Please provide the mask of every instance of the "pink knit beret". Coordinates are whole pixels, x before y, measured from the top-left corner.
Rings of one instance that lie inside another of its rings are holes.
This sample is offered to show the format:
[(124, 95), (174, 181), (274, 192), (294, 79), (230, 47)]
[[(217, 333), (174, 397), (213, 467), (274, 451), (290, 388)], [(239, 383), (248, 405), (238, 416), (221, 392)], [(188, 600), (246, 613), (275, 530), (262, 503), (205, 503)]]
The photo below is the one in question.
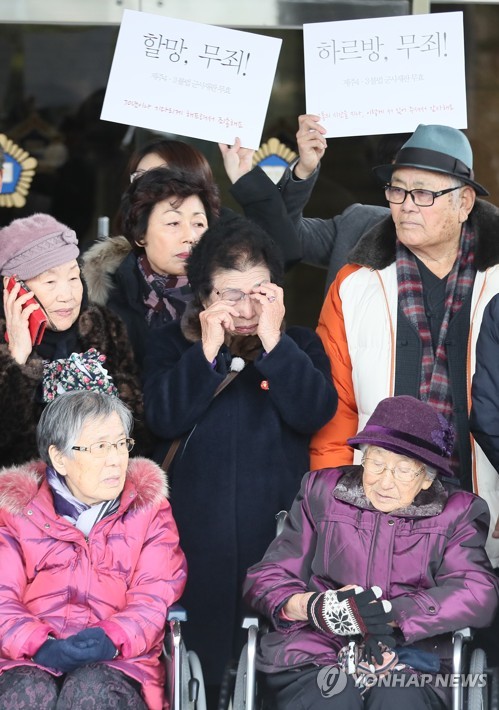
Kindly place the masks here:
[(49, 215), (38, 213), (29, 217), (16, 219), (0, 230), (0, 275), (5, 276), (17, 275), (21, 280), (26, 280), (36, 277), (45, 271), (76, 259), (79, 255), (79, 251), (75, 232)]

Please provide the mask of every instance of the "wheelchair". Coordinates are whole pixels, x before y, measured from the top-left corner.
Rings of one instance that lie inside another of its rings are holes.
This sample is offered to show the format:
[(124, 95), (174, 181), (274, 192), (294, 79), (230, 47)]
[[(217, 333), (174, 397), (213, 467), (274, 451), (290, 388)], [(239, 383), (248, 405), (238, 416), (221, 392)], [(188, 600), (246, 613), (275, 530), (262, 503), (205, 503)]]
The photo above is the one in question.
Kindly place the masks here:
[(181, 634), (181, 623), (187, 621), (187, 613), (179, 604), (175, 604), (170, 607), (167, 618), (167, 628), (163, 648), (163, 655), (166, 671), (167, 682), (166, 687), (170, 710), (207, 710), (203, 675), (200, 660), (195, 652), (187, 650)]
[[(460, 682), (452, 685), (452, 710), (499, 710), (499, 668), (488, 668), (486, 655), (482, 648), (472, 648), (473, 632), (469, 627), (454, 631), (453, 639), (452, 678), (461, 678), (461, 674), (467, 674), (471, 677), (483, 676), (486, 680), (486, 684), (474, 682), (468, 684)], [(269, 710), (262, 699), (256, 669), (256, 657), (259, 634), (261, 633), (261, 624), (257, 615), (244, 618), (243, 625), (248, 634), (246, 643), (241, 652), (235, 676), (232, 698), (228, 706), (228, 710)], [(281, 511), (276, 515), (277, 525), (277, 535), (281, 532), (287, 515), (287, 511)]]
[[(475, 677), (482, 676), (488, 680), (485, 685), (478, 683), (470, 683), (467, 687), (460, 683), (452, 686), (452, 710), (499, 710), (499, 668), (488, 668), (484, 649), (476, 648), (469, 653), (469, 649), (473, 636), (471, 629), (466, 628), (456, 631), (453, 635), (453, 648), (452, 669), (453, 677), (460, 677), (463, 672)], [(229, 710), (266, 710), (267, 706), (263, 702), (259, 688), (256, 667), (256, 656), (259, 633), (259, 619), (255, 617), (247, 617), (243, 622), (243, 627), (248, 629), (248, 636), (247, 641), (241, 653), (235, 679), (234, 688)]]

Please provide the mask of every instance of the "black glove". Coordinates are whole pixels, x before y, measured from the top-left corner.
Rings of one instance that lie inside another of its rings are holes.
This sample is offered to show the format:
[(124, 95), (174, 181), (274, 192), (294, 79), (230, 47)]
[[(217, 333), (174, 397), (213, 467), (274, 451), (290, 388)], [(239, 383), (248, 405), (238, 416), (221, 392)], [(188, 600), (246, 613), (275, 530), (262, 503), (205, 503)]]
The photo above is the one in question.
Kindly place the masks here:
[(358, 635), (367, 636), (388, 635), (394, 631), (387, 623), (393, 619), (390, 602), (380, 599), (382, 592), (379, 587), (372, 587), (364, 591), (359, 587), (343, 591), (328, 590), (325, 592), (312, 594), (307, 605), (307, 613), (308, 619), (312, 626), (324, 632), (343, 636)]
[(395, 648), (396, 642), (393, 636), (394, 627), (387, 627), (390, 629), (390, 633), (379, 635), (369, 635), (364, 638), (364, 649), (361, 658), (370, 664), (374, 661), (380, 666), (383, 665), (383, 651), (386, 649)]
[(84, 630), (65, 639), (49, 639), (44, 643), (33, 657), (33, 661), (39, 665), (52, 668), (65, 673), (70, 672), (81, 666), (89, 663), (113, 659), (117, 653), (117, 649), (109, 638), (101, 628), (97, 627)]

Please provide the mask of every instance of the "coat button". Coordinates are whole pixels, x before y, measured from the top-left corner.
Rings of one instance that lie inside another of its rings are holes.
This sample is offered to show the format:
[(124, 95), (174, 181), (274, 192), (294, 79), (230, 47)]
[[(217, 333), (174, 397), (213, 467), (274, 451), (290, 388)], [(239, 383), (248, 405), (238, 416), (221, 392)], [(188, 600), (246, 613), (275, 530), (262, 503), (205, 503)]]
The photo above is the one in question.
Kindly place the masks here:
[(435, 614), (436, 612), (436, 608), (433, 606), (429, 606), (428, 608), (428, 612), (431, 614)]
[(393, 519), (389, 519), (388, 521), (388, 525), (391, 526), (395, 525), (394, 524), (394, 520)]
[(30, 508), (27, 512), (28, 515), (32, 515), (33, 513), (33, 512)]
[(44, 526), (44, 528), (49, 529), (50, 529), (50, 524), (46, 523)]

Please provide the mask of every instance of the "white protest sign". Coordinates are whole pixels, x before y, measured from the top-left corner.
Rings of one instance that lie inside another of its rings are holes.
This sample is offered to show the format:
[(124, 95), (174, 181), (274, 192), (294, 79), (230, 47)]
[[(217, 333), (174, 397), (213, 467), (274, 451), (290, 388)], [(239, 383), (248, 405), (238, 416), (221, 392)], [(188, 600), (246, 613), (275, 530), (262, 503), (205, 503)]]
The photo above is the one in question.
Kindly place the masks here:
[(412, 132), (420, 123), (433, 124), (444, 124), (457, 128), (467, 128), (463, 25), (462, 11), (422, 15), (415, 15), (309, 24), (304, 25), (306, 112), (319, 115), (328, 136), (347, 136), (404, 132)]
[(223, 143), (232, 144), (238, 136), (245, 148), (258, 148), (260, 141), (282, 40), (250, 33), (125, 9), (120, 29), (102, 111), (101, 119)]

